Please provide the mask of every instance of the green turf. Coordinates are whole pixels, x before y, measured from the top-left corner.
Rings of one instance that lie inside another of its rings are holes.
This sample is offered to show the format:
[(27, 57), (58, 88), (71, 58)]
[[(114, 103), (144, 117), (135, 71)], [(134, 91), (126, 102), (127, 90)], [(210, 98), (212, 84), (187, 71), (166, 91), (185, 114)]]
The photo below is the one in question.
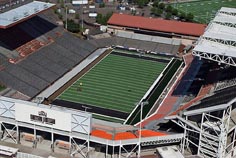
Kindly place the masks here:
[(1, 85), (0, 86), (0, 91), (4, 90), (5, 88), (6, 90), (6, 87)]
[(177, 9), (182, 11), (186, 13), (190, 13), (189, 12), (194, 14), (194, 20), (200, 23), (209, 23), (215, 16), (215, 15), (220, 8), (223, 7), (229, 7), (236, 8), (236, 0), (201, 0), (199, 1), (192, 2), (188, 2), (173, 4), (171, 5), (177, 8)]
[[(177, 70), (181, 65), (182, 61), (178, 60), (179, 59), (174, 59), (169, 65), (167, 69), (163, 72), (163, 76), (161, 80), (159, 82), (155, 88), (152, 92), (150, 96), (145, 100), (143, 101), (148, 101), (148, 103), (143, 110), (143, 113), (142, 118), (145, 118), (148, 113), (154, 105), (157, 99), (161, 94), (166, 87), (169, 82), (173, 76), (176, 72)], [(133, 125), (139, 122), (140, 120), (140, 104), (138, 109), (137, 107), (136, 110), (132, 113), (131, 117), (127, 120), (126, 124), (131, 124)]]
[[(59, 96), (59, 99), (91, 105), (104, 108), (116, 110), (129, 113), (134, 109), (136, 103), (141, 99), (152, 84), (158, 76), (163, 70), (166, 64), (158, 62), (136, 58), (122, 56), (110, 54), (99, 63), (71, 86)], [(81, 84), (82, 82), (81, 91), (78, 91), (80, 82)]]

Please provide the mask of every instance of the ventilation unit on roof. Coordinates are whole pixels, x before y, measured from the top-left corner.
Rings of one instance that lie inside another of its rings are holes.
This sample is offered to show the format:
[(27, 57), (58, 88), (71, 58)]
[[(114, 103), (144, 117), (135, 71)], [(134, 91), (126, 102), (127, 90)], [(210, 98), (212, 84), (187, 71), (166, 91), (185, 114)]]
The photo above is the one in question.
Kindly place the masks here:
[(24, 17), (28, 16), (30, 14), (28, 12), (24, 12)]
[(167, 147), (163, 147), (162, 149), (163, 151), (167, 151), (169, 149)]
[(13, 21), (17, 21), (19, 18), (16, 16), (14, 16), (12, 20)]
[(39, 12), (39, 8), (34, 8), (34, 12), (36, 13)]
[(44, 8), (48, 8), (48, 5), (46, 4), (43, 5)]

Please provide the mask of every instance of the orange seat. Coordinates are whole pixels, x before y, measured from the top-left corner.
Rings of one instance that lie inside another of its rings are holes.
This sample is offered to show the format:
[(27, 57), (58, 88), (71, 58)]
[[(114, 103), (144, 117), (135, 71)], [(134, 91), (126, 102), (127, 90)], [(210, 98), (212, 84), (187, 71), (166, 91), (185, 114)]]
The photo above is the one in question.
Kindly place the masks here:
[(114, 138), (114, 140), (120, 140), (129, 139), (133, 139), (137, 138), (136, 135), (132, 134), (134, 133), (128, 132), (120, 132), (122, 133), (117, 133)]
[(91, 133), (92, 136), (95, 136), (101, 138), (112, 140), (112, 134), (107, 133), (106, 131), (98, 130), (93, 130)]

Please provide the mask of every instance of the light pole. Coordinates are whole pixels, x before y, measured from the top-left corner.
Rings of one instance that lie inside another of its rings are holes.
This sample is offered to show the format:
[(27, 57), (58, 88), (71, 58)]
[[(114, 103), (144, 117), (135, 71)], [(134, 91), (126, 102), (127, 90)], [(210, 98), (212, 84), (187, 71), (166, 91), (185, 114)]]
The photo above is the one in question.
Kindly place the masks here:
[(148, 101), (144, 101), (146, 102), (141, 102), (140, 105), (141, 106), (140, 109), (141, 107), (140, 112), (140, 117), (139, 132), (139, 143), (138, 154), (138, 158), (142, 157), (141, 156), (141, 136), (142, 122), (143, 108), (143, 106), (148, 104)]
[(82, 9), (82, 15), (81, 13), (82, 17), (82, 21), (81, 23), (82, 33), (83, 31), (84, 25), (83, 27), (84, 23), (83, 25), (84, 22), (83, 11), (84, 4), (83, 6), (83, 0), (82, 1), (82, 6), (81, 4), (82, 8), (81, 11)]
[(65, 27), (67, 31), (67, 24), (68, 26), (67, 19), (67, 6), (65, 6), (66, 12), (66, 24)]

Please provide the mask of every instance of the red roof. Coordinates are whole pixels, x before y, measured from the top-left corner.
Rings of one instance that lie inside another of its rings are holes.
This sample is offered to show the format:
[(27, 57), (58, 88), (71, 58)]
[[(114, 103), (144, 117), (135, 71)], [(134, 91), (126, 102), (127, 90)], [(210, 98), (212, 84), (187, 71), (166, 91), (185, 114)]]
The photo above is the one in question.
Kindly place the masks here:
[(150, 18), (138, 16), (134, 16), (125, 14), (120, 14), (114, 13), (111, 17), (108, 22), (109, 25), (115, 25), (127, 27), (137, 28), (150, 30), (164, 32), (180, 34), (187, 35), (196, 36), (200, 36), (203, 34), (206, 27), (206, 25), (202, 24), (193, 23), (176, 21), (172, 20), (166, 20), (154, 18)]

